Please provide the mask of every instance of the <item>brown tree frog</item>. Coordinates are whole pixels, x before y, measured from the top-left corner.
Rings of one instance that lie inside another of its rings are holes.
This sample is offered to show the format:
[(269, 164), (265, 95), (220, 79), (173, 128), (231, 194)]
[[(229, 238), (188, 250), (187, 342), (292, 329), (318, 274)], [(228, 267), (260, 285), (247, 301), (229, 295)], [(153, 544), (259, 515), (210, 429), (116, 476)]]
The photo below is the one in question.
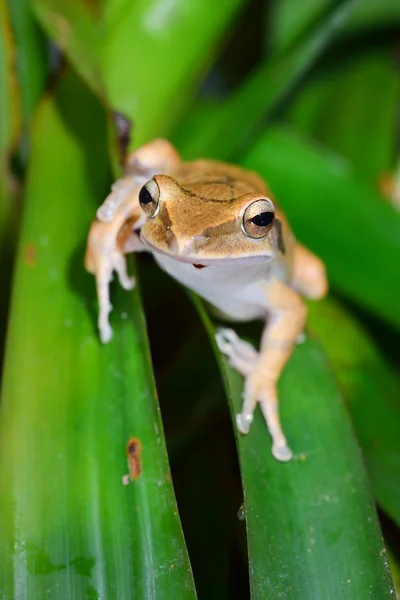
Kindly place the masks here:
[(156, 139), (130, 154), (127, 159), (124, 177), (115, 183), (110, 194), (99, 208), (89, 234), (85, 262), (86, 270), (95, 274), (99, 307), (98, 325), (101, 339), (105, 344), (111, 339), (109, 285), (115, 270), (124, 289), (132, 289), (135, 283), (126, 270), (125, 252), (150, 251), (162, 269), (206, 300), (227, 321), (235, 322), (262, 319), (266, 321), (259, 350), (237, 336), (233, 329), (218, 330), (216, 341), (220, 349), (228, 358), (230, 363), (245, 379), (242, 412), (236, 416), (237, 429), (243, 434), (249, 433), (255, 407), (259, 404), (272, 438), (272, 452), (276, 459), (287, 462), (292, 457), (278, 415), (277, 381), (305, 324), (307, 310), (300, 296), (317, 299), (326, 294), (327, 284), (323, 262), (296, 242), (285, 218), (264, 181), (255, 173), (236, 166), (212, 160), (182, 161), (174, 147), (167, 140)]

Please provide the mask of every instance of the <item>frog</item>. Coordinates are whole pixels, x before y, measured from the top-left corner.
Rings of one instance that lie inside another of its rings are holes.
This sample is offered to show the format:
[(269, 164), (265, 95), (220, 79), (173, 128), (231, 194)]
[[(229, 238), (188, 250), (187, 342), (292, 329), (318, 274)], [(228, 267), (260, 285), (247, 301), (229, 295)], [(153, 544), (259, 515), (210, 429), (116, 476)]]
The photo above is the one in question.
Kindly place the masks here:
[[(259, 406), (272, 440), (272, 456), (279, 461), (286, 462), (293, 457), (280, 420), (277, 384), (296, 344), (303, 334), (308, 312), (303, 298), (318, 300), (327, 293), (327, 277), (323, 261), (297, 241), (283, 213), (264, 179), (257, 173), (239, 166), (211, 159), (182, 160), (176, 148), (166, 139), (156, 138), (128, 154), (123, 176), (113, 184), (111, 191), (97, 211), (89, 232), (85, 257), (85, 268), (95, 276), (99, 309), (98, 326), (101, 341), (106, 344), (112, 339), (112, 330), (109, 318), (112, 308), (110, 300), (110, 282), (115, 271), (122, 287), (128, 291), (135, 287), (135, 278), (128, 274), (125, 254), (149, 251), (161, 268), (179, 282), (200, 296), (227, 326), (217, 329), (215, 343), (229, 363), (244, 379), (241, 411), (236, 416), (236, 426), (239, 433), (244, 435), (249, 433), (255, 410)], [(258, 349), (235, 333), (234, 323), (261, 320), (264, 324)]]

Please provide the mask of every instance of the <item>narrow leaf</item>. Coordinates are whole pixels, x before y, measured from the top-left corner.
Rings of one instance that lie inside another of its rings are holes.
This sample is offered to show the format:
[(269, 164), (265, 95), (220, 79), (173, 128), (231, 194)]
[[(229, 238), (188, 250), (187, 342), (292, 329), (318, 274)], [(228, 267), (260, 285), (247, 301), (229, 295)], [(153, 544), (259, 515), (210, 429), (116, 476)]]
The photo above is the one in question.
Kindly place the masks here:
[[(244, 492), (245, 512), (247, 526), (252, 600), (281, 597), (292, 600), (318, 599), (392, 598), (393, 590), (374, 504), (358, 447), (335, 381), (318, 343), (309, 340), (296, 348), (279, 382), (280, 408), (284, 428), (295, 456), (289, 463), (283, 464), (273, 459), (270, 449), (271, 442), (261, 415), (257, 412), (248, 435), (237, 439)], [(217, 352), (230, 403), (232, 417), (240, 411), (243, 381)], [(213, 341), (215, 333), (214, 326), (198, 301), (200, 313)]]
[(309, 327), (322, 343), (335, 373), (348, 406), (357, 435), (362, 447), (373, 489), (376, 498), (381, 507), (400, 525), (400, 508), (398, 500), (400, 493), (400, 380), (389, 363), (381, 354), (370, 337), (350, 314), (336, 302), (330, 299), (309, 305)]
[(32, 153), (22, 231), (15, 277), (0, 416), (0, 588), (5, 598), (109, 598), (177, 598), (192, 599), (196, 597), (176, 507), (152, 376), (138, 297), (122, 293), (116, 298), (113, 319), (115, 339), (105, 347), (100, 344), (95, 325), (94, 281), (83, 269), (84, 241), (95, 206), (106, 190), (108, 172), (105, 116), (99, 106), (77, 80), (68, 76), (62, 81), (55, 98), (49, 96), (39, 107), (32, 133)]
[(191, 158), (205, 156), (225, 159), (239, 154), (258, 133), (260, 128), (270, 114), (294, 87), (331, 41), (344, 24), (354, 5), (354, 0), (339, 0), (331, 10), (307, 32), (301, 40), (288, 50), (271, 60), (267, 60), (258, 67), (232, 97), (208, 114), (201, 127), (186, 138), (178, 138), (180, 147), (184, 149), (185, 155)]
[(33, 15), (32, 8), (28, 0), (8, 0), (8, 3), (17, 50), (15, 54), (15, 58), (21, 94), (22, 114), (25, 123), (27, 123), (38, 101), (40, 95), (44, 88), (47, 72), (46, 41)]
[[(339, 59), (330, 64), (329, 71), (323, 67), (316, 73), (313, 79), (297, 95), (289, 109), (288, 120), (295, 126), (349, 159), (355, 172), (377, 189), (380, 181), (394, 168), (394, 152), (396, 145), (396, 131), (392, 124), (396, 122), (400, 95), (400, 79), (391, 47), (378, 48), (367, 53), (359, 52), (345, 60)], [(366, 132), (368, 132), (368, 143), (366, 144)], [(385, 93), (380, 93), (383, 88)]]
[(13, 59), (15, 50), (12, 29), (7, 4), (1, 2), (0, 7), (0, 123), (0, 263), (3, 269), (2, 255), (6, 251), (4, 237), (9, 231), (12, 224), (12, 214), (13, 210), (12, 201), (12, 183), (9, 165), (9, 153), (16, 142), (20, 126), (20, 114), (19, 93)]
[(173, 4), (163, 3), (158, 0), (141, 0), (135, 3), (128, 0), (107, 0), (100, 4), (90, 5), (80, 0), (34, 0), (34, 6), (41, 22), (52, 38), (64, 49), (75, 68), (112, 109), (122, 112), (134, 122), (134, 143), (139, 145), (153, 137), (165, 134), (181, 112), (194, 85), (214, 54), (216, 47), (231, 21), (245, 0), (224, 0), (216, 3), (211, 0), (177, 0)]

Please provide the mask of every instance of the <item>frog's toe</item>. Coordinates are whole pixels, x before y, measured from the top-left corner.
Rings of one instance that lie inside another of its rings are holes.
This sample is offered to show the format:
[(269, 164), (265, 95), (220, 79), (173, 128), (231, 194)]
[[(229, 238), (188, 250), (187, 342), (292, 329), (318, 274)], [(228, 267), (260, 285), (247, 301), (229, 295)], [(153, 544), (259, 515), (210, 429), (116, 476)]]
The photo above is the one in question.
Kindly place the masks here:
[(237, 340), (238, 338), (236, 334), (233, 329), (223, 328), (219, 328), (215, 336), (215, 339), (218, 347), (221, 352), (229, 357), (232, 353), (233, 349), (233, 345)]
[(113, 332), (112, 327), (108, 324), (100, 327), (99, 328), (100, 338), (102, 343), (105, 344), (109, 342), (112, 338), (113, 336)]
[(239, 338), (233, 329), (221, 328), (216, 332), (216, 342), (219, 349), (228, 359), (231, 366), (238, 372), (246, 378), (252, 370), (255, 363), (258, 357), (258, 354), (254, 347), (246, 341)]
[(244, 413), (240, 413), (236, 415), (236, 423), (238, 431), (243, 434), (247, 434), (249, 433), (251, 424), (253, 420), (253, 416), (252, 414)]
[(304, 331), (301, 331), (296, 338), (296, 344), (298, 345), (303, 344), (306, 340), (306, 335)]
[(128, 276), (125, 278), (119, 278), (120, 284), (125, 290), (130, 290), (134, 289), (136, 283), (136, 279), (134, 277), (130, 277)]
[(273, 455), (276, 459), (277, 460), (281, 462), (287, 462), (291, 460), (293, 456), (293, 454), (289, 447), (285, 444), (281, 445), (282, 444), (273, 444), (272, 449), (272, 453)]
[(135, 278), (130, 276), (127, 271), (127, 265), (126, 260), (124, 256), (118, 252), (114, 252), (112, 258), (112, 267), (117, 273), (120, 284), (125, 290), (130, 290), (134, 288), (135, 284)]

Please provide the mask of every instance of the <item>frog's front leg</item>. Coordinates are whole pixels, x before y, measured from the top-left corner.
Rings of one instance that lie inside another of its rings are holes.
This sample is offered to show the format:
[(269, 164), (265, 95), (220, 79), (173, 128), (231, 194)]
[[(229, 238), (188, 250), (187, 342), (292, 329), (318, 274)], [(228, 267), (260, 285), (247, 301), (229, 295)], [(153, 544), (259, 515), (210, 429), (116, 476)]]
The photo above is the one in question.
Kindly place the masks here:
[(124, 253), (135, 251), (147, 251), (134, 231), (140, 228), (145, 220), (145, 216), (140, 207), (138, 197), (141, 186), (157, 173), (172, 171), (180, 161), (179, 156), (171, 144), (165, 140), (156, 139), (140, 148), (129, 155), (126, 166), (125, 176), (113, 184), (111, 192), (97, 211), (97, 219), (92, 223), (87, 242), (87, 248), (85, 258), (85, 268), (96, 276), (96, 286), (99, 305), (98, 324), (101, 340), (104, 344), (112, 338), (112, 329), (109, 322), (109, 314), (112, 309), (109, 292), (109, 286), (114, 270), (117, 274), (121, 285), (124, 289), (132, 289), (135, 283), (134, 279), (128, 276)]
[[(133, 289), (135, 282), (134, 278), (128, 275), (124, 253), (130, 250), (132, 236), (137, 236), (138, 243), (134, 251), (140, 251), (139, 245), (140, 241), (136, 233), (129, 233), (130, 237), (126, 241), (122, 239), (118, 240), (118, 236), (124, 225), (121, 215), (117, 215), (111, 223), (104, 223), (98, 220), (93, 222), (89, 234), (85, 259), (85, 266), (87, 270), (95, 275), (97, 296), (99, 305), (98, 314), (98, 326), (101, 342), (106, 343), (112, 338), (112, 329), (109, 322), (109, 314), (112, 309), (110, 298), (109, 285), (113, 277), (113, 272), (116, 272), (121, 286), (127, 290)], [(140, 223), (141, 216), (138, 214), (136, 223)]]
[(230, 365), (239, 373), (244, 377), (247, 377), (252, 371), (258, 359), (258, 353), (252, 345), (239, 337), (233, 329), (229, 328), (219, 328), (215, 337), (218, 348), (228, 359)]

